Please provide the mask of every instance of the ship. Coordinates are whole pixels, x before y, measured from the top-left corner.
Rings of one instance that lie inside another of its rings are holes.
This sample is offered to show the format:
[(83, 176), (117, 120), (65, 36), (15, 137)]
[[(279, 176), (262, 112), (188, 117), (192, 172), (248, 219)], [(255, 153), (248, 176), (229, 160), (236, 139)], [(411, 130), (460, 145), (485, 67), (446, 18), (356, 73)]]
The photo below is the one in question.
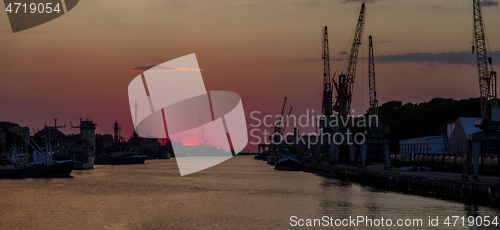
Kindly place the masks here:
[(284, 171), (299, 171), (303, 169), (303, 165), (297, 160), (295, 156), (291, 155), (283, 155), (277, 160), (276, 161), (275, 166), (275, 170)]
[(77, 169), (94, 169), (95, 154), (96, 138), (95, 130), (97, 125), (87, 118), (87, 120), (80, 119), (80, 125), (72, 125), (70, 121), (71, 129), (80, 129), (80, 136), (81, 140), (77, 141), (75, 145), (71, 146), (70, 151), (73, 155), (75, 163), (74, 168)]
[(51, 152), (45, 151), (46, 152), (33, 151), (33, 160), (31, 163), (29, 160), (28, 154), (23, 152), (18, 153), (17, 148), (13, 148), (10, 152), (1, 156), (0, 163), (0, 178), (24, 178), (47, 177), (69, 177), (74, 166), (75, 162), (71, 160), (62, 162), (57, 162), (53, 160)]
[(93, 169), (94, 167), (95, 156), (94, 155), (94, 151), (91, 151), (91, 147), (82, 143), (79, 143), (74, 145), (70, 148), (70, 151), (73, 155), (73, 159), (75, 163), (74, 169)]

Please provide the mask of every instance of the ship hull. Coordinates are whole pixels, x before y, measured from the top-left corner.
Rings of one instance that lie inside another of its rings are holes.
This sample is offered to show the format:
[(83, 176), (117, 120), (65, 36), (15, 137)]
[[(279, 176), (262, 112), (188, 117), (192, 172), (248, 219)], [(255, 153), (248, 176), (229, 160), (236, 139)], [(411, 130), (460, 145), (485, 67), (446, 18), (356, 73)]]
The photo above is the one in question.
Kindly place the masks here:
[(48, 177), (69, 177), (75, 163), (74, 161), (67, 161), (69, 162), (64, 162), (48, 166), (44, 166), (32, 167), (21, 169), (4, 169), (0, 170), (0, 178), (25, 178)]
[(287, 159), (281, 160), (275, 164), (275, 170), (284, 171), (299, 171), (303, 169), (303, 166), (297, 161), (289, 158)]
[(81, 161), (76, 161), (75, 166), (74, 164), (74, 169), (93, 169), (94, 167), (95, 161), (95, 157), (88, 157), (87, 162), (85, 163)]
[(114, 165), (133, 164), (143, 164), (147, 158), (147, 155), (141, 155), (139, 156), (131, 156), (111, 157), (96, 157), (94, 163), (97, 165)]

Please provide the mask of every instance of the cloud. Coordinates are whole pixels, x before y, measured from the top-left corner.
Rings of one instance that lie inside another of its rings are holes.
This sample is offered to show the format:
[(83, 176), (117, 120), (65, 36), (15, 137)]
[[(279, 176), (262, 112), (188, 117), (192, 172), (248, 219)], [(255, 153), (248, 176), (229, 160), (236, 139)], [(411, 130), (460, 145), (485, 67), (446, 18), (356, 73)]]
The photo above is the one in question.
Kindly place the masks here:
[[(446, 52), (434, 54), (432, 53), (411, 53), (392, 55), (384, 55), (376, 56), (375, 59), (376, 62), (383, 62), (387, 63), (402, 62), (425, 63), (429, 67), (435, 64), (467, 65), (477, 65), (476, 55), (469, 52), (463, 51), (465, 52)], [(491, 53), (494, 65), (500, 65), (500, 49)], [(322, 59), (318, 58), (312, 59), (302, 59), (298, 61), (311, 62), (322, 61)], [(346, 59), (336, 58), (330, 58), (330, 60), (335, 61), (341, 61)], [(359, 57), (358, 60), (363, 60), (368, 59), (365, 57)]]
[[(382, 55), (375, 58), (376, 62), (389, 62), (387, 63), (396, 62), (412, 62), (429, 63), (427, 64), (436, 63), (446, 64), (463, 65), (461, 64), (470, 65), (476, 65), (476, 56), (468, 52), (444, 52), (442, 53), (433, 54), (431, 53), (411, 53), (395, 55)], [(500, 61), (500, 51), (495, 51), (491, 53), (493, 58), (491, 59)]]
[(126, 71), (129, 72), (143, 72), (147, 70), (156, 66), (157, 65), (145, 65), (147, 66), (142, 66), (133, 68), (128, 70), (124, 70)]
[(182, 67), (171, 66), (165, 65), (144, 65), (146, 66), (141, 66), (137, 67), (127, 70), (124, 71), (129, 72), (144, 72), (154, 67), (155, 67), (155, 69), (150, 71), (155, 72), (164, 72), (183, 71), (203, 71), (203, 69), (197, 69)]
[(337, 54), (339, 54), (343, 55), (348, 54), (347, 51), (342, 51)]
[(493, 0), (484, 0), (480, 2), (480, 5), (484, 7), (493, 6), (498, 6), (498, 2)]

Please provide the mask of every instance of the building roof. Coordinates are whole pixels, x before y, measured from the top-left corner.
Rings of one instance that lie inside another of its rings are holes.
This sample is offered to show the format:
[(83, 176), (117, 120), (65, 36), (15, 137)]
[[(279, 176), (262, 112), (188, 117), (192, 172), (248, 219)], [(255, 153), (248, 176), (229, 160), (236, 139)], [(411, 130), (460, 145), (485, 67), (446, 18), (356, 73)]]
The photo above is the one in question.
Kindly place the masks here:
[(459, 117), (458, 119), (460, 122), (464, 130), (466, 135), (468, 136), (473, 133), (475, 133), (481, 131), (479, 127), (475, 127), (474, 124), (477, 121), (481, 122), (482, 120), (481, 118), (467, 117)]
[(29, 132), (29, 127), (6, 127), (12, 132), (20, 133), (23, 132)]
[(52, 135), (56, 134), (55, 135), (63, 137), (67, 137), (67, 135), (60, 131), (60, 130), (52, 128), (53, 127), (43, 127), (45, 128), (39, 131), (34, 135), (39, 136), (44, 136), (45, 134), (45, 129), (48, 129), (46, 130), (52, 134), (50, 135)]
[(439, 135), (435, 136), (427, 136), (414, 138), (408, 139), (400, 140), (400, 142), (405, 141), (419, 141), (423, 140), (438, 139), (438, 138), (442, 139), (443, 137), (443, 135)]

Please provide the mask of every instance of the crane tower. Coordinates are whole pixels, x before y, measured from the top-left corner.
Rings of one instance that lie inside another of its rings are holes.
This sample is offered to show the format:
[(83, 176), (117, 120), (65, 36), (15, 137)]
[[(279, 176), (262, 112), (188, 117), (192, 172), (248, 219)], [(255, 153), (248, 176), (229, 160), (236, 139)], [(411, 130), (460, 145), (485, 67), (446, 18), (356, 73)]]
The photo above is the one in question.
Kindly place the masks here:
[(357, 24), (353, 41), (347, 66), (343, 73), (339, 75), (339, 80), (337, 92), (337, 100), (334, 107), (338, 113), (342, 116), (346, 116), (350, 114), (350, 110), (355, 77), (358, 57), (359, 47), (361, 44), (362, 37), (365, 21), (365, 5), (363, 2), (360, 12)]
[(376, 97), (375, 76), (374, 57), (372, 41), (372, 37), (370, 34), (369, 39), (369, 101), (370, 105), (369, 110), (369, 115), (374, 115), (378, 116), (378, 101)]
[(476, 54), (479, 80), (480, 90), (481, 115), (484, 121), (491, 121), (491, 108), (497, 106), (496, 74), (493, 70), (492, 61), (491, 57), (488, 57), (485, 30), (480, 4), (480, 0), (473, 0), (474, 24), (474, 44), (472, 48)]
[(327, 117), (331, 116), (333, 112), (332, 107), (332, 87), (330, 71), (329, 49), (328, 38), (328, 33), (327, 26), (325, 26), (323, 30), (323, 53), (322, 58), (324, 62), (323, 75), (323, 95), (322, 110), (323, 114)]
[[(360, 12), (356, 27), (355, 33), (348, 62), (347, 67), (338, 77), (338, 83), (330, 75), (328, 43), (328, 38), (327, 27), (324, 27), (322, 48), (323, 48), (324, 71), (323, 78), (323, 104), (322, 109), (325, 116), (320, 122), (321, 132), (321, 140), (316, 146), (315, 152), (317, 161), (320, 161), (320, 156), (323, 146), (326, 145), (325, 136), (329, 145), (328, 151), (329, 161), (330, 165), (338, 161), (340, 153), (339, 146), (343, 146), (347, 145), (349, 149), (349, 162), (354, 163), (354, 146), (350, 136), (345, 134), (349, 133), (349, 125), (345, 126), (339, 126), (340, 122), (331, 122), (340, 119), (347, 120), (350, 113), (350, 109), (358, 56), (359, 47), (361, 43), (365, 19), (365, 5), (363, 2)], [(337, 94), (335, 103), (331, 103), (333, 87), (335, 87)], [(337, 111), (337, 115), (333, 115), (333, 111)]]
[(482, 121), (475, 124), (483, 131), (472, 134), (472, 139), (469, 143), (467, 154), (467, 173), (463, 178), (467, 180), (472, 173), (474, 182), (478, 180), (480, 158), (486, 159), (494, 157), (500, 152), (494, 147), (500, 144), (499, 132), (500, 118), (500, 110), (497, 106), (496, 73), (493, 69), (491, 57), (488, 57), (486, 34), (481, 8), (479, 0), (473, 0), (473, 28), (474, 44), (471, 50), (476, 53), (478, 72), (480, 91), (480, 105)]

